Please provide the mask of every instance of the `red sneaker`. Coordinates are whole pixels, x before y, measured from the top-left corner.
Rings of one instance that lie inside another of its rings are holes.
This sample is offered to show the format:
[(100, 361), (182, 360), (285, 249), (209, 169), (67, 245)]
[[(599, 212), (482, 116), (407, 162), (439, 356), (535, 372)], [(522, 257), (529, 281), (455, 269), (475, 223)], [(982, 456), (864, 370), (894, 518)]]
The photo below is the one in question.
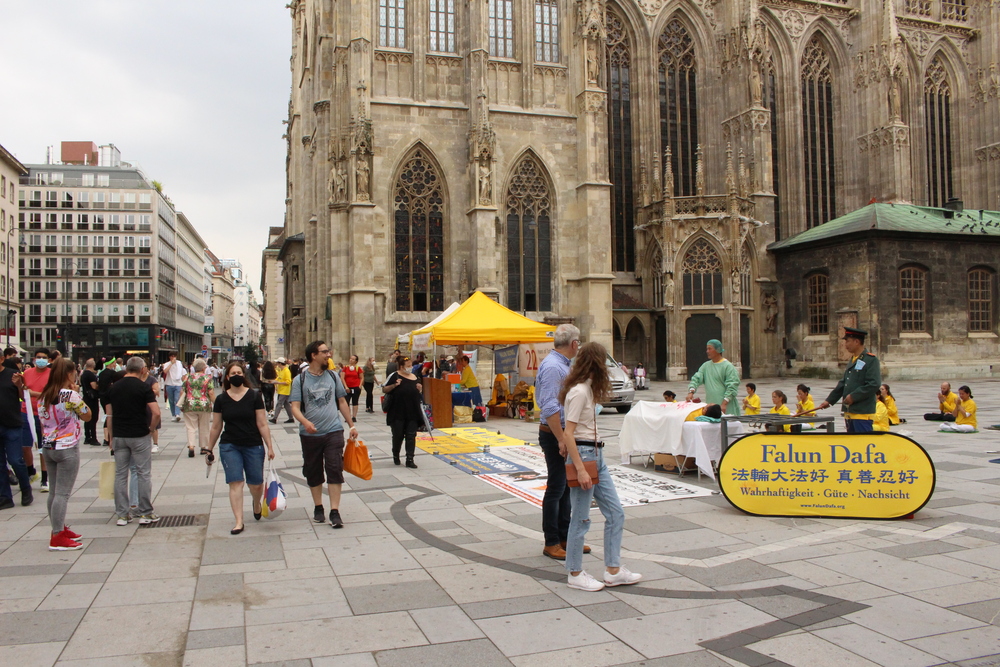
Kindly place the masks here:
[(83, 535), (78, 534), (71, 530), (68, 526), (64, 526), (63, 534), (64, 534), (73, 540), (79, 540)]
[(78, 550), (82, 549), (83, 545), (67, 536), (65, 532), (62, 532), (52, 536), (50, 541), (49, 550), (58, 551)]

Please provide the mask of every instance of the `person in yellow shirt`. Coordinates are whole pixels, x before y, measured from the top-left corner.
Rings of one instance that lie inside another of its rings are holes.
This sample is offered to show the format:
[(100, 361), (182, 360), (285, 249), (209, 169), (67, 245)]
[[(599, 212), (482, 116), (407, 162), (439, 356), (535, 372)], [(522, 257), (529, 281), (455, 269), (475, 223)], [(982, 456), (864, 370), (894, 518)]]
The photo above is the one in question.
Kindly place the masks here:
[(896, 403), (891, 393), (889, 385), (882, 384), (879, 391), (880, 396), (884, 403), (887, 411), (889, 424), (895, 426), (906, 421), (901, 419), (900, 420)]
[(940, 412), (936, 413), (926, 413), (923, 418), (928, 421), (942, 421), (951, 422), (956, 420), (954, 412), (959, 400), (958, 396), (952, 392), (950, 383), (946, 382), (942, 382), (938, 396)]
[[(814, 400), (810, 393), (811, 388), (804, 384), (798, 384), (796, 390), (797, 398), (796, 411), (795, 416), (810, 416), (815, 414), (815, 407)], [(814, 429), (815, 425), (809, 422), (808, 424), (794, 425), (800, 428), (792, 428), (793, 432), (800, 432), (804, 429)]]
[(275, 360), (276, 374), (276, 378), (273, 383), (276, 388), (276, 402), (272, 419), (269, 422), (275, 425), (283, 407), (285, 408), (288, 418), (284, 423), (294, 423), (291, 412), (289, 400), (291, 389), (292, 377), (285, 358), (281, 357)]
[(760, 415), (760, 398), (756, 393), (756, 385), (753, 383), (747, 383), (745, 386), (747, 390), (747, 397), (743, 399), (742, 403), (744, 412), (747, 415)]
[(664, 402), (671, 403), (676, 403), (676, 394), (669, 390), (663, 391), (663, 396)]
[(459, 384), (464, 388), (471, 390), (473, 405), (478, 406), (482, 406), (482, 399), (478, 381), (470, 366), (470, 360), (468, 355), (462, 355), (458, 361), (458, 370), (461, 375), (461, 380)]
[[(790, 410), (787, 406), (787, 396), (780, 390), (775, 390), (772, 394), (772, 400), (773, 406), (768, 414), (776, 414), (780, 415), (791, 416)], [(781, 430), (785, 432), (790, 432), (790, 426), (779, 427), (771, 425), (767, 430), (772, 431), (777, 431)]]
[(887, 407), (885, 403), (883, 395), (879, 392), (876, 407), (875, 417), (873, 421), (873, 431), (878, 432), (888, 432), (890, 429), (890, 425)]
[(959, 401), (956, 406), (953, 413), (955, 419), (954, 423), (945, 423), (940, 426), (939, 431), (948, 432), (960, 432), (965, 433), (976, 432), (977, 429), (976, 406), (971, 393), (971, 389), (967, 386), (963, 386), (959, 388)]
[(708, 404), (700, 410), (694, 410), (685, 417), (685, 422), (695, 422), (699, 417), (704, 416), (714, 419), (721, 419), (722, 411), (720, 404)]

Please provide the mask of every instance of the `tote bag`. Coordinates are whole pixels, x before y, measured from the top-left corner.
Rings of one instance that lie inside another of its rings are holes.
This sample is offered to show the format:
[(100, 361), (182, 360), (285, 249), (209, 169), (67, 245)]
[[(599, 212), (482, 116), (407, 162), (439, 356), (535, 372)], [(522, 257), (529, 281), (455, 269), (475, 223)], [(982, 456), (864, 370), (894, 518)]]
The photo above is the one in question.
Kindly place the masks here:
[(372, 466), (368, 451), (366, 446), (362, 440), (349, 439), (345, 447), (343, 458), (343, 470), (365, 480), (371, 480), (373, 473)]
[(272, 461), (268, 461), (265, 477), (265, 491), (262, 506), (262, 516), (269, 518), (275, 518), (281, 514), (286, 508), (287, 499), (286, 494), (275, 470)]

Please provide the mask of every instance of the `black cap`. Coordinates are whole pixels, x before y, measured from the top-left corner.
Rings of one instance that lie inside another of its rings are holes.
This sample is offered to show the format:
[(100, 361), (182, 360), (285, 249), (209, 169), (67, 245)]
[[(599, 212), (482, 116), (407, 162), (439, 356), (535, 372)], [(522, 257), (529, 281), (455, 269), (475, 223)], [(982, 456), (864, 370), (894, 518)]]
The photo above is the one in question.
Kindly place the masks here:
[(844, 327), (844, 337), (845, 339), (849, 337), (856, 338), (863, 341), (868, 334), (868, 332), (866, 331), (855, 328), (849, 327)]

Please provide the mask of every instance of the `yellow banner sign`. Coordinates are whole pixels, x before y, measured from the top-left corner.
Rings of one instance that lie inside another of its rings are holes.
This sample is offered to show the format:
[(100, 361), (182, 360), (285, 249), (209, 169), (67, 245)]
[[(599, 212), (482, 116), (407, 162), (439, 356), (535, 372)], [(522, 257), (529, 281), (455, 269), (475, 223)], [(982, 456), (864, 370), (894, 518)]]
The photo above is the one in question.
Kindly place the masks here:
[(488, 445), (494, 447), (526, 446), (528, 443), (522, 440), (499, 433), (498, 431), (480, 427), (458, 427), (438, 429), (444, 433), (470, 441), (480, 446)]
[(811, 434), (761, 433), (744, 436), (727, 449), (719, 463), (719, 485), (727, 500), (737, 508), (753, 515), (888, 519), (904, 517), (917, 511), (931, 498), (935, 484), (935, 470), (929, 455), (918, 443), (904, 436), (888, 432), (862, 434)]
[(466, 439), (450, 435), (442, 435), (438, 434), (433, 437), (426, 435), (421, 435), (417, 437), (416, 446), (426, 452), (433, 454), (464, 454), (478, 452), (482, 450), (481, 446)]

